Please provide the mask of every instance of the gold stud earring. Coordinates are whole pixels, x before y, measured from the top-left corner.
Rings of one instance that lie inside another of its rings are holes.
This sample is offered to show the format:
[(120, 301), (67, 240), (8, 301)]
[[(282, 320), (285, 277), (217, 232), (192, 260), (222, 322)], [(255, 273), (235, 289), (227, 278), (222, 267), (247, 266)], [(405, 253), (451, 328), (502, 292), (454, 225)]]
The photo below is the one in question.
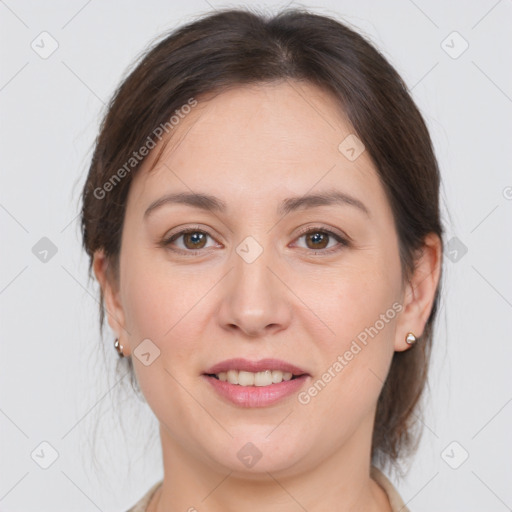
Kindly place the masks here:
[(114, 344), (114, 346), (120, 357), (124, 357), (123, 348), (123, 346), (119, 343), (119, 339), (117, 338), (116, 337)]
[(411, 332), (410, 332), (406, 335), (405, 340), (408, 345), (412, 345), (417, 341), (417, 337)]

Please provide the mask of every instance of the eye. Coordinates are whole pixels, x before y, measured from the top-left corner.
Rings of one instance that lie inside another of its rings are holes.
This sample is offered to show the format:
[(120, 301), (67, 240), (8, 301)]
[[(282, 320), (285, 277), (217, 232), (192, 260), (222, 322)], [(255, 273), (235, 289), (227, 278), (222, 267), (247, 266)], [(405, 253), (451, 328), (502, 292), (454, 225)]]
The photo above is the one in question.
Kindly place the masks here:
[[(306, 245), (305, 249), (307, 249), (314, 254), (330, 254), (336, 252), (349, 245), (348, 240), (330, 230), (323, 228), (306, 228), (296, 240), (304, 238)], [(207, 239), (212, 238), (210, 234), (203, 230), (192, 227), (193, 228), (184, 229), (173, 234), (162, 242), (162, 245), (176, 252), (191, 255), (201, 254), (202, 250), (213, 246), (207, 246)], [(180, 241), (180, 243), (175, 242)]]
[(163, 246), (171, 246), (176, 240), (182, 239), (182, 245), (178, 244), (177, 248), (170, 248), (179, 252), (185, 252), (194, 254), (194, 251), (201, 250), (206, 247), (207, 238), (211, 236), (207, 232), (193, 228), (179, 231), (163, 241)]
[[(299, 240), (305, 237), (306, 248), (315, 251), (319, 251), (319, 253), (329, 254), (337, 251), (349, 245), (349, 243), (346, 239), (334, 232), (323, 228), (309, 228), (297, 239)], [(328, 245), (332, 242), (334, 243), (330, 246)]]

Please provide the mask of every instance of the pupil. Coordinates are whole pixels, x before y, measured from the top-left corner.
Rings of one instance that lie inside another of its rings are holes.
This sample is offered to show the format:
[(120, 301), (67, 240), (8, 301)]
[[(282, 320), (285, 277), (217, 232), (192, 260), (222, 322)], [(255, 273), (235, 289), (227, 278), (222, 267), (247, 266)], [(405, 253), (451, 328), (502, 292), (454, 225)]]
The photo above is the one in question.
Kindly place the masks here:
[(202, 247), (201, 242), (202, 240), (204, 243), (204, 233), (194, 232), (192, 233), (186, 234), (185, 237), (186, 241), (188, 241), (192, 240), (192, 244), (195, 248), (199, 247), (197, 246)]
[[(327, 237), (325, 234), (317, 232), (309, 236), (308, 239), (312, 239), (314, 244), (316, 244), (314, 248), (324, 248), (327, 244), (325, 243), (327, 239)], [(323, 244), (319, 245), (318, 246), (318, 242), (323, 242), (321, 241), (325, 242)]]

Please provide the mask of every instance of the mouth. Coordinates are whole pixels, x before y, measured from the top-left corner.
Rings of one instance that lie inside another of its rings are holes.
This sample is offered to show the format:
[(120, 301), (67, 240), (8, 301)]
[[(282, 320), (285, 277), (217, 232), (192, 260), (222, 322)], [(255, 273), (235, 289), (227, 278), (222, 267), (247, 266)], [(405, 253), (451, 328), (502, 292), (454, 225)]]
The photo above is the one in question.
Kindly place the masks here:
[(269, 386), (273, 384), (279, 384), (284, 381), (294, 380), (306, 375), (305, 373), (299, 374), (294, 374), (291, 372), (284, 372), (280, 370), (266, 370), (258, 372), (251, 372), (236, 369), (217, 373), (203, 374), (209, 377), (234, 385), (243, 386), (253, 386), (262, 387)]
[(288, 397), (294, 396), (308, 381), (310, 374), (299, 367), (281, 360), (273, 359), (265, 359), (254, 361), (239, 358), (224, 361), (213, 366), (201, 375), (211, 386), (212, 390), (223, 399), (238, 407), (263, 407), (275, 404)]
[(269, 358), (253, 361), (241, 358), (236, 358), (223, 361), (216, 364), (203, 373), (203, 375), (234, 385), (243, 386), (253, 386), (262, 387), (297, 379), (303, 376), (310, 375), (304, 370), (295, 365), (282, 360)]

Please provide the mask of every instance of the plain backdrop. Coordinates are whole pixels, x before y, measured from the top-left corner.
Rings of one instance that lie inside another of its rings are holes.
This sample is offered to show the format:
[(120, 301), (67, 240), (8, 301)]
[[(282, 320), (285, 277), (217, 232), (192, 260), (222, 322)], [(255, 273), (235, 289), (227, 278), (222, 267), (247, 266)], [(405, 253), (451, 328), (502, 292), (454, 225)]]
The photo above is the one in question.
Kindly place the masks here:
[[(105, 337), (107, 359), (103, 359), (98, 328), (98, 287), (87, 279), (88, 260), (80, 245), (79, 199), (103, 109), (132, 62), (160, 34), (215, 8), (248, 4), (198, 0), (176, 1), (0, 1), (0, 131), (1, 159), (0, 220), (2, 240), (0, 276), (1, 335), (0, 382), (0, 511), (124, 511), (163, 476), (156, 420), (148, 406), (131, 395), (127, 382), (114, 372), (117, 359), (110, 330)], [(442, 173), (442, 202), (446, 236), (445, 277), (430, 380), (425, 403), (424, 432), (418, 452), (404, 478), (389, 475), (413, 512), (499, 512), (512, 509), (512, 338), (512, 230), (512, 136), (512, 1), (394, 1), (326, 1), (295, 4), (344, 20), (369, 38), (386, 56), (406, 81), (431, 131)], [(287, 2), (256, 2), (254, 6), (274, 12)]]

